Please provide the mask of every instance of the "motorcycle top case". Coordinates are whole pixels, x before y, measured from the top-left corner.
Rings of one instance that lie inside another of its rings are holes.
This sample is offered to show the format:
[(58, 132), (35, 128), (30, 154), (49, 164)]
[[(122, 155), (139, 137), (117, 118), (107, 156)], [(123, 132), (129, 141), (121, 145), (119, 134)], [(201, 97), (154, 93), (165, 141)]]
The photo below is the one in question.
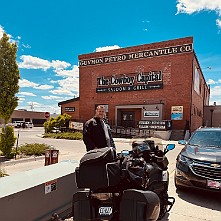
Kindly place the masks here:
[(76, 177), (77, 187), (80, 188), (89, 188), (92, 190), (104, 189), (109, 187), (113, 187), (119, 184), (120, 180), (120, 168), (119, 164), (116, 160), (116, 151), (115, 149), (111, 147), (106, 147), (108, 148), (102, 148), (89, 151), (81, 158), (79, 167), (77, 167), (75, 171), (76, 173)]
[(145, 191), (134, 189), (128, 189), (123, 192), (123, 195), (120, 204), (120, 215), (119, 220), (122, 221), (150, 221), (148, 220), (154, 221), (158, 219), (160, 211), (160, 200), (156, 193), (155, 193), (151, 191)]

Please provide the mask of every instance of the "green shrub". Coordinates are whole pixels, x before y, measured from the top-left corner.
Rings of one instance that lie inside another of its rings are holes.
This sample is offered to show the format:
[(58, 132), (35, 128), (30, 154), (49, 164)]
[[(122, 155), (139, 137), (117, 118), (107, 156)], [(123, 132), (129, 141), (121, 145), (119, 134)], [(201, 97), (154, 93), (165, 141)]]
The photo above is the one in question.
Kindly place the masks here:
[(20, 154), (26, 155), (28, 156), (32, 156), (32, 155), (36, 156), (40, 156), (45, 154), (46, 149), (50, 149), (48, 148), (52, 147), (46, 144), (32, 143), (33, 144), (28, 144), (20, 145), (18, 149), (19, 149)]
[(5, 171), (5, 170), (0, 168), (0, 177), (8, 176), (8, 175)]
[(71, 119), (71, 116), (65, 113), (66, 114), (56, 116), (55, 118), (51, 118), (45, 122), (44, 123), (44, 128), (46, 133), (50, 133), (52, 132), (54, 128), (60, 128), (64, 127), (68, 128), (70, 119)]
[(80, 132), (73, 132), (75, 133), (69, 132), (66, 132), (62, 133), (47, 133), (42, 136), (45, 138), (49, 138), (62, 139), (77, 140), (82, 140), (83, 138), (83, 134)]
[(16, 140), (16, 137), (14, 135), (14, 130), (12, 126), (7, 126), (5, 127), (6, 128), (2, 127), (2, 133), (0, 135), (0, 150), (1, 150), (3, 155), (8, 158), (12, 157), (11, 156), (11, 152)]

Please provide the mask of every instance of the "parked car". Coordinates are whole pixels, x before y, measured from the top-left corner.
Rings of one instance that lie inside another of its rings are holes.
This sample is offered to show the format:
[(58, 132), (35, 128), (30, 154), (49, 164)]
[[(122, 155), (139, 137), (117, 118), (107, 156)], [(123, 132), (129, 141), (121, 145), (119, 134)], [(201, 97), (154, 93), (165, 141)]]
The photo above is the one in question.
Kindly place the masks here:
[(28, 128), (32, 128), (33, 127), (33, 123), (31, 122), (25, 122), (25, 127)]
[(17, 128), (21, 128), (22, 126), (25, 122), (23, 121), (14, 121), (13, 124), (14, 127)]
[(32, 128), (33, 127), (33, 123), (31, 122), (19, 121), (15, 121), (14, 123), (13, 121), (13, 126), (16, 128)]
[(175, 185), (177, 189), (180, 189), (186, 187), (196, 188), (221, 192), (221, 128), (198, 128), (192, 135), (188, 141), (181, 140), (177, 143), (186, 145), (185, 146), (178, 155), (176, 163), (175, 177)]

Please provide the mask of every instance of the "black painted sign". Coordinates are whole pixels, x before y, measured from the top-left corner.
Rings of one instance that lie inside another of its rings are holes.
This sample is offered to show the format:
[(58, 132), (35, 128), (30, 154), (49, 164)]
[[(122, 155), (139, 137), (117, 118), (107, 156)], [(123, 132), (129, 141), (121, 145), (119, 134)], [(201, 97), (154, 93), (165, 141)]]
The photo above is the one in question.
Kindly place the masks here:
[(165, 120), (161, 121), (157, 120), (142, 120), (144, 121), (139, 121), (139, 129), (157, 130), (163, 130), (161, 131), (170, 130), (172, 129), (172, 125), (170, 120)]
[(133, 91), (148, 90), (157, 89), (161, 89), (163, 88), (163, 84), (161, 83), (157, 83), (159, 84), (144, 85), (128, 86), (109, 87), (96, 88), (96, 91), (97, 93), (102, 92), (120, 92)]
[(97, 78), (97, 86), (96, 91), (97, 93), (102, 92), (117, 92), (134, 91), (147, 90), (158, 89), (162, 89), (163, 87), (163, 82), (162, 71), (151, 71), (147, 73), (138, 73), (137, 75), (129, 76), (125, 74), (119, 76), (113, 75), (109, 77), (104, 77), (104, 76)]

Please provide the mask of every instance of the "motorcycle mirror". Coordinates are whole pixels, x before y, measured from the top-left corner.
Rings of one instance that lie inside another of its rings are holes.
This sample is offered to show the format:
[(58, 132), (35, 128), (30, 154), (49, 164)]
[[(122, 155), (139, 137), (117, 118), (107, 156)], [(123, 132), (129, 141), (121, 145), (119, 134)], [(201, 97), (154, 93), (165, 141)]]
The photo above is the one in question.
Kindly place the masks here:
[(178, 144), (184, 145), (188, 142), (185, 140), (180, 140), (179, 139)]
[(164, 152), (165, 155), (168, 151), (175, 149), (173, 148), (175, 148), (175, 144), (167, 144), (166, 148)]
[(123, 156), (127, 156), (131, 153), (127, 150), (122, 150), (121, 153)]

